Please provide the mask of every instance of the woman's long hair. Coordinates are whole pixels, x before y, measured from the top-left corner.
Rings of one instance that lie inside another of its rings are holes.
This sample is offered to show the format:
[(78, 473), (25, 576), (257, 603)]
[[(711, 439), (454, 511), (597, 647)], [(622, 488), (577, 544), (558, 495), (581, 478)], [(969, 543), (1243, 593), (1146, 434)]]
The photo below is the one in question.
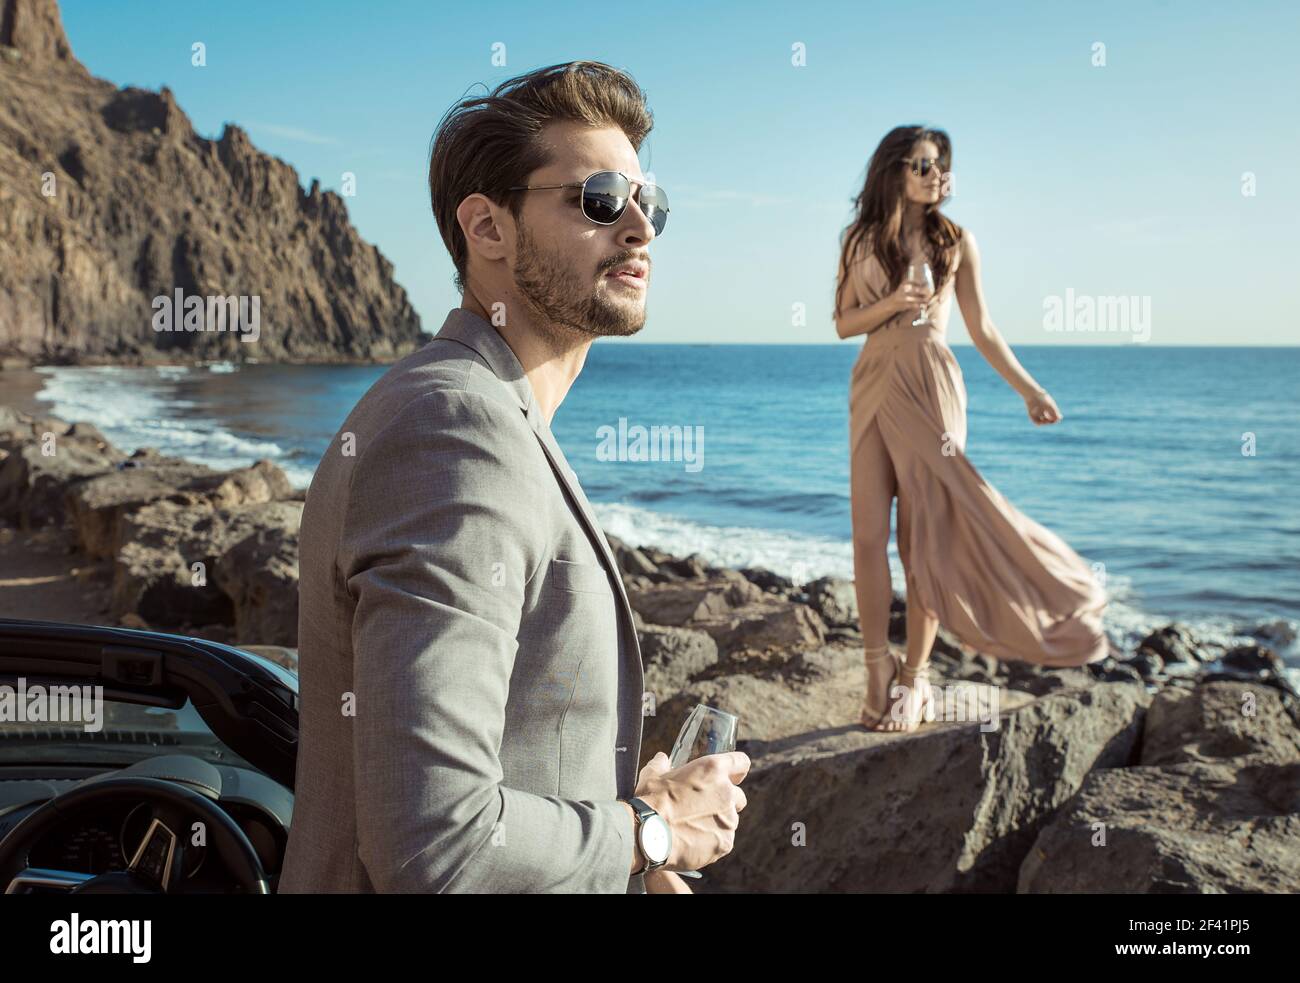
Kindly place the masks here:
[[(907, 261), (902, 242), (902, 223), (905, 201), (905, 159), (919, 140), (929, 139), (938, 147), (941, 175), (951, 171), (952, 157), (951, 141), (944, 131), (913, 125), (896, 127), (883, 138), (868, 162), (865, 183), (855, 202), (855, 216), (843, 232), (835, 308), (837, 317), (841, 312), (840, 304), (851, 261), (865, 259), (864, 245), (870, 237), (871, 249), (887, 275), (890, 291), (897, 288), (905, 274)], [(922, 235), (923, 245), (934, 276), (936, 294), (941, 290), (954, 263), (962, 230), (938, 210), (947, 198), (945, 193), (936, 203), (925, 205)]]

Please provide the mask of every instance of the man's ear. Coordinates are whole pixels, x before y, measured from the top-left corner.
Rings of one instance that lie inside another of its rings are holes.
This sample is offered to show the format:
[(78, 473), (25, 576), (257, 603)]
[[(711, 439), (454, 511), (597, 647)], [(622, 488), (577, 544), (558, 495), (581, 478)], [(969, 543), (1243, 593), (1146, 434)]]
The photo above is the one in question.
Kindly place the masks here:
[(503, 260), (507, 254), (507, 239), (501, 224), (506, 221), (506, 212), (481, 193), (474, 193), (463, 199), (457, 209), (456, 216), (466, 240), (468, 253), (487, 261)]

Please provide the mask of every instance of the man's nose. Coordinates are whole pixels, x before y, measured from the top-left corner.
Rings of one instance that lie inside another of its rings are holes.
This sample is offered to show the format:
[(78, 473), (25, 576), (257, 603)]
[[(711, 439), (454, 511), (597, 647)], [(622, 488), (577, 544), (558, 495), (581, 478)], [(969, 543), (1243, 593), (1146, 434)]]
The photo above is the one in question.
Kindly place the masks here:
[(638, 203), (637, 196), (644, 190), (644, 186), (640, 186), (628, 202), (618, 228), (618, 236), (621, 242), (634, 241), (649, 243), (656, 235), (653, 225)]

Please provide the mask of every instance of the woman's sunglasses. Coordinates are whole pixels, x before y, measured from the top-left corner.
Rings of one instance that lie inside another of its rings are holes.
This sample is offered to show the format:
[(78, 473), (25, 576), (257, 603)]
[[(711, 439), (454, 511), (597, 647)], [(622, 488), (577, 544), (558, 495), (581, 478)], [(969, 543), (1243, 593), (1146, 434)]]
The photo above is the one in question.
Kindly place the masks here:
[[(598, 225), (612, 225), (618, 222), (633, 194), (631, 180), (621, 172), (604, 170), (593, 173), (582, 182), (535, 186), (515, 186), (506, 190), (517, 191), (581, 188), (581, 210), (587, 219)], [(656, 236), (661, 234), (666, 224), (669, 208), (667, 196), (658, 185), (642, 184), (636, 196), (638, 206), (654, 228)]]
[(940, 158), (903, 158), (902, 162), (910, 165), (912, 175), (923, 177), (928, 176), (932, 169), (939, 168), (940, 162)]

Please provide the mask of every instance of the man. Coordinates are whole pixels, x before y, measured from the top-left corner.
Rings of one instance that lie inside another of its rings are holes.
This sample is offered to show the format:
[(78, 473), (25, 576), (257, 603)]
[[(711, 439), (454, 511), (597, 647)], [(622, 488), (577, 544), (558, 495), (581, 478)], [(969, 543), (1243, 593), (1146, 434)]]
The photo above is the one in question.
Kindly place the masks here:
[(453, 108), (440, 123), (429, 162), (432, 205), (464, 298), (432, 342), (394, 365), (350, 412), (311, 482), (300, 531), (300, 652), (301, 726), (295, 810), (279, 892), (578, 892), (691, 893), (675, 870), (699, 869), (731, 851), (750, 760), (742, 752), (708, 755), (670, 771), (662, 753), (637, 774), (642, 728), (642, 666), (633, 616), (610, 548), (549, 426), (596, 337), (633, 334), (643, 326), (650, 267), (648, 247), (667, 219), (667, 197), (642, 176), (636, 152), (653, 123), (642, 93), (630, 77), (600, 63), (578, 62), (534, 71)]

